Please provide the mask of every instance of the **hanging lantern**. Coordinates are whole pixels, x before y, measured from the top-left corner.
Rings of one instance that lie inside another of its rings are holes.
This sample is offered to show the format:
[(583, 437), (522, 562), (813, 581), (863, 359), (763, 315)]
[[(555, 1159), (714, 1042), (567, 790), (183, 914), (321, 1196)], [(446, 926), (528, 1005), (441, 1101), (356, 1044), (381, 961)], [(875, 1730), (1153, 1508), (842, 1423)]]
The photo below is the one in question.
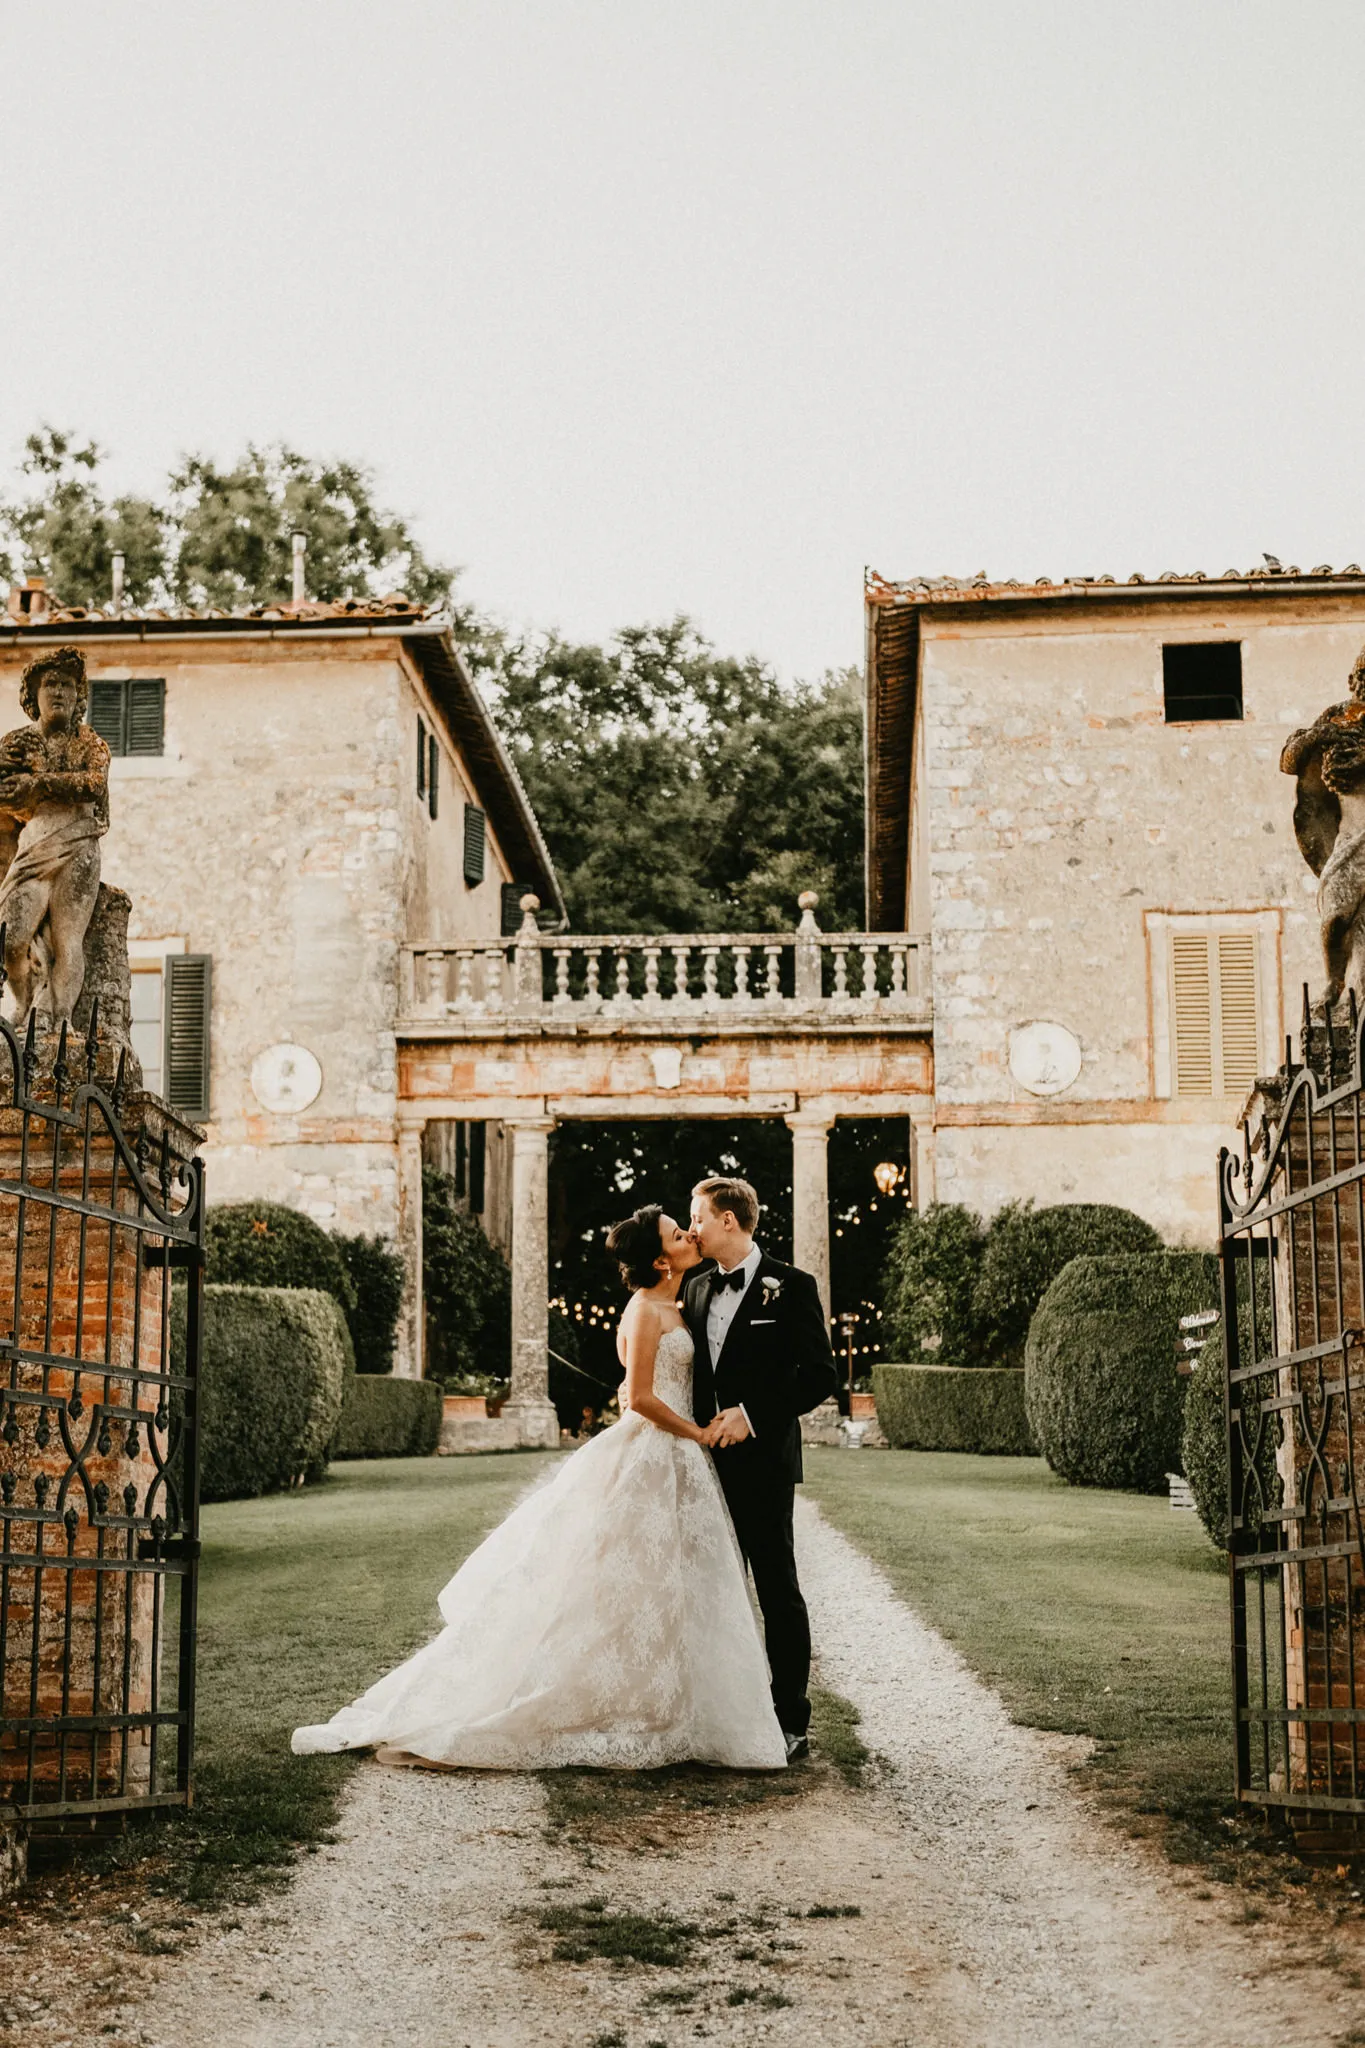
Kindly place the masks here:
[(901, 1169), (894, 1163), (885, 1161), (876, 1165), (873, 1170), (873, 1177), (880, 1193), (885, 1196), (891, 1193), (901, 1176)]

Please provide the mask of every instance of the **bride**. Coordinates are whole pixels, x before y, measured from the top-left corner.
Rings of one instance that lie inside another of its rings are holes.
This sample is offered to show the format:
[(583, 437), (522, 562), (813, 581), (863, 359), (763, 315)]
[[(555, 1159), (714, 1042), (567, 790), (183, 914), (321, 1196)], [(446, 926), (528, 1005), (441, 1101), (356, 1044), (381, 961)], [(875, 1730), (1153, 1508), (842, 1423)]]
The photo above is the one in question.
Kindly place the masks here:
[(580, 1448), (473, 1552), (441, 1592), (442, 1633), (324, 1725), (296, 1729), (291, 1746), (299, 1754), (373, 1747), (389, 1762), (524, 1770), (570, 1765), (649, 1769), (692, 1759), (737, 1768), (782, 1768), (787, 1748), (771, 1703), (768, 1673), (737, 1544), (709, 1450), (715, 1425), (702, 1430), (691, 1419), (692, 1342), (675, 1300), (684, 1274), (701, 1262), (696, 1246), (676, 1221), (651, 1203), (614, 1227), (607, 1240), (631, 1293), (616, 1339), (624, 1367), (621, 1421)]

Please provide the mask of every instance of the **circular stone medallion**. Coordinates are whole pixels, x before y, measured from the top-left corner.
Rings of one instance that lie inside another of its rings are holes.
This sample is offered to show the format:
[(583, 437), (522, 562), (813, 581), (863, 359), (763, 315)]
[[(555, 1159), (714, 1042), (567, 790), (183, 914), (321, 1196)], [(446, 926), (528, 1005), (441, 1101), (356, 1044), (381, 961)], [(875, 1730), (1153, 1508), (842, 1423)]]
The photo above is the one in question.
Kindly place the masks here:
[(1079, 1041), (1065, 1026), (1040, 1021), (1031, 1023), (1011, 1033), (1009, 1063), (1011, 1075), (1024, 1088), (1036, 1095), (1052, 1095), (1062, 1092), (1074, 1082), (1080, 1073), (1082, 1057)]
[(296, 1043), (284, 1042), (267, 1047), (254, 1060), (250, 1075), (252, 1090), (261, 1106), (273, 1114), (297, 1114), (308, 1108), (320, 1093), (323, 1078), (320, 1063), (311, 1051)]

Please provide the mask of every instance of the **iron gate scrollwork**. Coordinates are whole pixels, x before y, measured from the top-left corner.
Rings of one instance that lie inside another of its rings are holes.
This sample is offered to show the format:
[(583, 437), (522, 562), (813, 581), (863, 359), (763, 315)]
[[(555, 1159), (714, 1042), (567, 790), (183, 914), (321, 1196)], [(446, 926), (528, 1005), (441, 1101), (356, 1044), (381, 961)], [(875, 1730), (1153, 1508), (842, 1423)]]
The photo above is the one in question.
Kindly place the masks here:
[(1317, 1810), (1349, 1827), (1365, 1809), (1365, 1569), (1360, 1500), (1365, 1442), (1365, 1119), (1361, 1021), (1353, 997), (1339, 1021), (1309, 1011), (1306, 990), (1300, 1060), (1287, 1044), (1285, 1068), (1258, 1088), (1259, 1123), (1244, 1125), (1244, 1155), (1220, 1154), (1220, 1226), (1237, 1797), (1303, 1815)]
[(195, 1134), (153, 1097), (128, 1090), (126, 1057), (100, 1046), (96, 1011), (84, 1039), (28, 1033), (23, 1041), (0, 1019), (0, 1776), (0, 1797), (34, 1825), (70, 1826), (79, 1816), (189, 1803), (193, 1752), (198, 1523), (196, 1395), (201, 1332), (204, 1194)]

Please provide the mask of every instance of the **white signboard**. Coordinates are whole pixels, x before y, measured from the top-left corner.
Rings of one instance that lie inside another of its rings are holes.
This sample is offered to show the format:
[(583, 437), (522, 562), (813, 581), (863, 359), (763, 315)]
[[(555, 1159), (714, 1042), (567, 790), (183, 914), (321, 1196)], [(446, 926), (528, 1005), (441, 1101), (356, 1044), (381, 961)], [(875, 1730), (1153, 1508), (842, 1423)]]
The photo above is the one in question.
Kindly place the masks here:
[(322, 1085), (322, 1070), (316, 1056), (307, 1048), (295, 1043), (283, 1042), (268, 1047), (257, 1056), (251, 1068), (251, 1087), (260, 1105), (271, 1114), (300, 1114), (316, 1100)]
[(1035, 1095), (1048, 1096), (1062, 1092), (1074, 1082), (1080, 1073), (1082, 1058), (1079, 1041), (1065, 1026), (1041, 1021), (1028, 1024), (1010, 1034), (1010, 1073), (1019, 1085)]

